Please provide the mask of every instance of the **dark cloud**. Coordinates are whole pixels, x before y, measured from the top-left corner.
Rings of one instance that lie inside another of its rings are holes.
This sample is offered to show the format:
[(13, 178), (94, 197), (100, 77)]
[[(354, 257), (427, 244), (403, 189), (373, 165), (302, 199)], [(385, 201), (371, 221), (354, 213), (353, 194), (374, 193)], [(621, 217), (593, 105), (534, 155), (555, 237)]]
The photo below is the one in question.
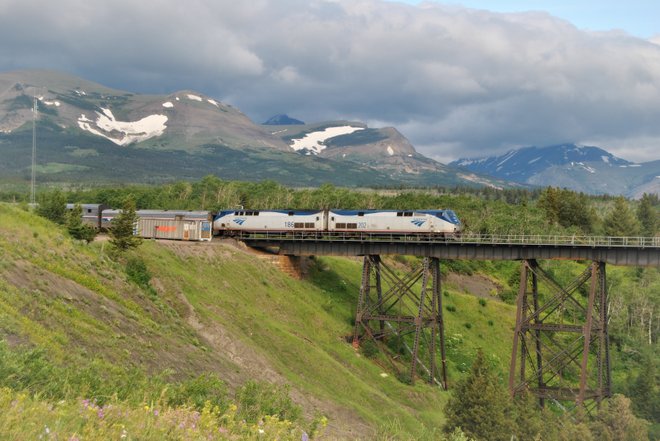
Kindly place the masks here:
[(648, 42), (619, 32), (583, 32), (567, 22), (543, 13), (502, 14), (430, 4), (417, 7), (373, 0), (257, 0), (241, 2), (223, 0), (161, 1), (0, 1), (0, 70), (34, 67), (58, 69), (117, 88), (146, 93), (167, 93), (182, 89), (194, 89), (237, 106), (258, 122), (283, 111), (306, 121), (344, 118), (397, 127), (424, 153), (445, 161), (461, 156), (496, 153), (517, 146), (550, 144), (564, 142), (596, 142), (625, 158), (635, 160), (657, 159), (660, 138), (660, 47), (658, 38)]

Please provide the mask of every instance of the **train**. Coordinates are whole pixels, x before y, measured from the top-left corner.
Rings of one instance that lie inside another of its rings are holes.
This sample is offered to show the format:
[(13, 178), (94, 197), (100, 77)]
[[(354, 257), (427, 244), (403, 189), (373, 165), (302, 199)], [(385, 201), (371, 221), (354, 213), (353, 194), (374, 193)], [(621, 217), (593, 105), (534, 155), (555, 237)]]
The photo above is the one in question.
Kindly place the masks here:
[[(381, 210), (365, 209), (353, 210), (335, 209), (313, 210), (290, 210), (284, 209), (254, 210), (240, 208), (216, 212), (206, 211), (160, 210), (137, 210), (138, 221), (133, 234), (146, 238), (209, 241), (215, 236), (233, 237), (252, 233), (315, 236), (326, 233), (347, 236), (356, 236), (360, 234), (399, 236), (423, 235), (430, 238), (438, 237), (451, 238), (460, 234), (462, 227), (461, 221), (453, 210)], [(111, 229), (112, 219), (121, 212), (101, 204), (81, 204), (83, 220), (101, 230)], [(74, 204), (67, 204), (67, 209), (72, 209)]]

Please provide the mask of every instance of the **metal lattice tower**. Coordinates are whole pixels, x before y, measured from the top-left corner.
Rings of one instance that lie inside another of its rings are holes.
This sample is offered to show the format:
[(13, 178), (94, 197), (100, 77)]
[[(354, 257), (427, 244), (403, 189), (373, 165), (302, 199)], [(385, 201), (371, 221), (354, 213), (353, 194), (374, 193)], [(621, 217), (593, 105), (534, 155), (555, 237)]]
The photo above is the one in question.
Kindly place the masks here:
[[(609, 351), (608, 347), (606, 275), (604, 262), (593, 262), (574, 280), (563, 286), (556, 281), (533, 260), (525, 260), (522, 265), (517, 305), (516, 322), (509, 380), (510, 394), (515, 395), (527, 390), (538, 397), (541, 406), (549, 399), (568, 405), (584, 406), (588, 409), (600, 404), (603, 399), (611, 395), (611, 380)], [(539, 296), (539, 281), (550, 287), (552, 294), (542, 302)]]
[(31, 187), (30, 202), (31, 206), (35, 207), (35, 199), (36, 177), (36, 123), (38, 116), (38, 101), (35, 95), (33, 103), (33, 118), (32, 149), (31, 172)]
[[(357, 308), (353, 344), (356, 349), (364, 339), (370, 339), (387, 352), (387, 342), (395, 337), (411, 356), (410, 374), (409, 379), (413, 384), (417, 375), (418, 367), (427, 374), (429, 383), (442, 385), (445, 390), (447, 388), (446, 365), (444, 342), (444, 328), (440, 290), (441, 284), (440, 277), (439, 260), (435, 258), (423, 258), (421, 265), (403, 275), (399, 275), (382, 261), (379, 255), (369, 255), (364, 257), (362, 279)], [(439, 380), (436, 358), (438, 346), (441, 352), (442, 375)]]

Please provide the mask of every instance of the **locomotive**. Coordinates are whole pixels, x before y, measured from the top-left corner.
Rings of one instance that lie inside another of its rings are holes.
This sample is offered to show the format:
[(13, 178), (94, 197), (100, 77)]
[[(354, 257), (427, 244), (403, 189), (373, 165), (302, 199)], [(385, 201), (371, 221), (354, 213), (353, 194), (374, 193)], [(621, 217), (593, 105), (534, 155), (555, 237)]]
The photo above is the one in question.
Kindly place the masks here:
[[(156, 210), (137, 210), (138, 221), (133, 234), (146, 238), (203, 241), (211, 240), (212, 236), (237, 236), (244, 233), (268, 233), (314, 235), (325, 233), (353, 236), (361, 234), (397, 236), (404, 235), (423, 235), (427, 237), (454, 237), (460, 233), (462, 224), (453, 210), (348, 210), (336, 209), (314, 210), (250, 210), (242, 209), (224, 210), (217, 213), (206, 211)], [(93, 225), (101, 231), (111, 228), (112, 219), (119, 214), (120, 210), (111, 209), (101, 204), (82, 204), (83, 212), (83, 221)], [(66, 209), (72, 209), (74, 205), (69, 203)]]
[(410, 235), (421, 234), (448, 237), (457, 235), (461, 230), (461, 222), (452, 210), (351, 210), (330, 209), (313, 211), (285, 210), (228, 210), (219, 212), (214, 219), (214, 232), (219, 235), (235, 235), (240, 232), (261, 233), (322, 232), (350, 234), (355, 233), (398, 235)]

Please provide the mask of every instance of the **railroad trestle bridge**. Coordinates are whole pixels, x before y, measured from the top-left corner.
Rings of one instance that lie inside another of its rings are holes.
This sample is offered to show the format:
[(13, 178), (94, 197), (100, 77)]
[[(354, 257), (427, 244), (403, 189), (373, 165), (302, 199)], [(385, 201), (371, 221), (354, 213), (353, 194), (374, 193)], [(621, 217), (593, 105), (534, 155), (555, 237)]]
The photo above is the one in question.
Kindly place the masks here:
[[(387, 339), (412, 335), (412, 345), (404, 343), (411, 358), (409, 378), (412, 383), (422, 373), (430, 383), (447, 388), (447, 381), (441, 282), (440, 261), (456, 259), (521, 261), (520, 283), (516, 303), (516, 317), (509, 377), (509, 388), (512, 396), (527, 391), (536, 395), (542, 405), (548, 400), (592, 408), (611, 395), (611, 376), (607, 326), (608, 320), (607, 301), (606, 264), (646, 267), (660, 267), (660, 237), (626, 237), (463, 234), (457, 237), (408, 236), (361, 233), (243, 233), (236, 237), (252, 247), (266, 249), (274, 253), (292, 256), (363, 256), (363, 267), (361, 285), (357, 303), (353, 344), (356, 348), (368, 338), (384, 349)], [(543, 260), (569, 260), (586, 262), (584, 271), (575, 279), (561, 284), (538, 263)], [(382, 261), (381, 255), (406, 255), (423, 257), (419, 266), (402, 275)], [(544, 284), (549, 295), (539, 296), (539, 284)], [(438, 349), (441, 363), (437, 367)]]

